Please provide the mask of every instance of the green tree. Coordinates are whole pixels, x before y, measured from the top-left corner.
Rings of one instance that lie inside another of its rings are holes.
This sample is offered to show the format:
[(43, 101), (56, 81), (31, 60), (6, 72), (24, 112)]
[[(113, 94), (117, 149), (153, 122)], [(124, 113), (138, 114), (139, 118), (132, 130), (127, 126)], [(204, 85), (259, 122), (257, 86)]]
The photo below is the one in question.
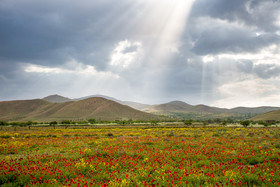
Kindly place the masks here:
[(185, 119), (184, 124), (188, 126), (192, 125), (193, 121), (192, 119), (188, 119), (190, 120), (186, 120)]
[(246, 121), (241, 121), (240, 124), (244, 127), (248, 127), (250, 125), (250, 121), (248, 120), (244, 120)]
[(96, 122), (96, 120), (94, 119), (88, 119), (88, 122), (91, 124), (95, 124)]
[(54, 130), (57, 124), (58, 124), (57, 121), (52, 121), (51, 123), (50, 121), (50, 126), (53, 126), (54, 128)]
[(26, 121), (26, 126), (28, 126), (29, 131), (31, 127), (31, 125), (34, 123), (32, 121), (28, 121), (27, 123)]
[(69, 124), (67, 125), (71, 124), (71, 121), (70, 120), (65, 120), (61, 121), (61, 124)]
[(159, 121), (157, 120), (152, 120), (149, 122), (153, 125), (157, 125)]
[(227, 121), (222, 121), (221, 125), (224, 126), (228, 125), (227, 124)]
[(5, 126), (9, 124), (5, 121), (0, 121), (0, 126)]

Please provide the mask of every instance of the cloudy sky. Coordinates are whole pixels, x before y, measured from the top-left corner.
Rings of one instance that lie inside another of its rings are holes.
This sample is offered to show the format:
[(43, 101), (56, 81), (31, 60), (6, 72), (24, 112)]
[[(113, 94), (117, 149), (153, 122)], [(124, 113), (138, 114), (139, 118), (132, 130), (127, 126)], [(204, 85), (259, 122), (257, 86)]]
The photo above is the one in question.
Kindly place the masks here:
[(173, 100), (181, 100), (191, 104), (204, 104), (221, 107), (250, 106), (280, 106), (280, 0), (162, 0), (85, 0), (81, 1), (71, 0), (0, 0), (0, 101), (7, 100), (40, 98), (53, 94), (58, 94), (72, 98), (76, 98), (89, 95), (100, 94), (107, 95), (122, 100), (129, 100), (152, 104), (167, 102)]

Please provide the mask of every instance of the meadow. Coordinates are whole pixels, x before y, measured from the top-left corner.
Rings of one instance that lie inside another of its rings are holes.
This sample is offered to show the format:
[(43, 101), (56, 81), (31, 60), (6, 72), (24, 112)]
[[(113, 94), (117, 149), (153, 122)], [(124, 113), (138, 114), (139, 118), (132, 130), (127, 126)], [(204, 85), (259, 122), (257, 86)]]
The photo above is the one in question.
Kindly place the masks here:
[(0, 132), (0, 186), (6, 186), (280, 186), (280, 129), (276, 127), (264, 128), (222, 127), (173, 127), (114, 127), (69, 129), (57, 128), (17, 129), (16, 131), (4, 129)]

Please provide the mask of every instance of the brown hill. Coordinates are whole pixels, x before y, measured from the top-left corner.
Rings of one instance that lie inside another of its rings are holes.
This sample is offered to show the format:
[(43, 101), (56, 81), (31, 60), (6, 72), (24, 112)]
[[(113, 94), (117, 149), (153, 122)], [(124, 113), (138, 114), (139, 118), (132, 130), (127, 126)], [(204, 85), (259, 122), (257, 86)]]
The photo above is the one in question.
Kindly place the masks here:
[(34, 111), (38, 110), (50, 104), (49, 102), (40, 99), (36, 99), (34, 100), (26, 100), (10, 101), (6, 101), (0, 102), (0, 120), (20, 120), (26, 118), (26, 116), (27, 116)]
[(51, 96), (44, 97), (43, 100), (53, 103), (62, 103), (71, 101), (71, 99), (69, 99), (69, 98), (58, 95), (49, 95)]
[(71, 120), (83, 120), (87, 119), (92, 118), (99, 120), (126, 120), (130, 119), (137, 120), (144, 120), (157, 119), (158, 116), (139, 111), (124, 105), (102, 98), (96, 97), (94, 98), (90, 98), (78, 101), (73, 101), (61, 103), (51, 103), (44, 100), (39, 99), (35, 100), (15, 101), (10, 101), (0, 102), (0, 120), (13, 121), (26, 121), (30, 120), (43, 121), (62, 120), (66, 119)]
[(215, 107), (211, 107), (204, 105), (190, 105), (184, 102), (180, 101), (173, 101), (168, 103), (157, 105), (155, 105), (151, 107), (146, 109), (145, 111), (152, 112), (173, 112), (190, 113), (223, 113), (228, 111), (228, 109), (217, 108)]
[(190, 105), (181, 101), (174, 101), (167, 103), (158, 105), (154, 105), (149, 108), (148, 108), (144, 111), (151, 112), (190, 112), (192, 108), (192, 105)]
[(257, 107), (253, 108), (245, 107), (239, 107), (230, 109), (213, 107), (205, 105), (190, 105), (181, 101), (174, 101), (167, 103), (158, 105), (154, 105), (144, 110), (144, 111), (156, 114), (166, 115), (169, 116), (183, 118), (201, 119), (222, 118), (247, 119), (257, 115), (278, 109), (280, 108), (278, 107)]
[(251, 119), (251, 120), (258, 121), (269, 121), (273, 120), (276, 121), (280, 121), (280, 110), (274, 110), (276, 111), (272, 111), (262, 114), (258, 115), (252, 118)]

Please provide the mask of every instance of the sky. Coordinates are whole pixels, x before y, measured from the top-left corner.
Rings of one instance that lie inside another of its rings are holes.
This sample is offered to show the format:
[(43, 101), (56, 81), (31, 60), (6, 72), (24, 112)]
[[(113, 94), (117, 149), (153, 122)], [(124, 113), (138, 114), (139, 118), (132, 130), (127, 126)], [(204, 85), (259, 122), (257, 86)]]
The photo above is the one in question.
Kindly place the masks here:
[(157, 104), (176, 100), (180, 100), (190, 104), (203, 104), (220, 107), (229, 108), (240, 106), (254, 107), (259, 106), (280, 106), (280, 0), (161, 0), (85, 0), (81, 1), (71, 0), (0, 0), (0, 101), (11, 100), (41, 98), (49, 95), (56, 94), (71, 98), (77, 98), (90, 95), (100, 94), (114, 97), (120, 100), (133, 101), (150, 104)]

